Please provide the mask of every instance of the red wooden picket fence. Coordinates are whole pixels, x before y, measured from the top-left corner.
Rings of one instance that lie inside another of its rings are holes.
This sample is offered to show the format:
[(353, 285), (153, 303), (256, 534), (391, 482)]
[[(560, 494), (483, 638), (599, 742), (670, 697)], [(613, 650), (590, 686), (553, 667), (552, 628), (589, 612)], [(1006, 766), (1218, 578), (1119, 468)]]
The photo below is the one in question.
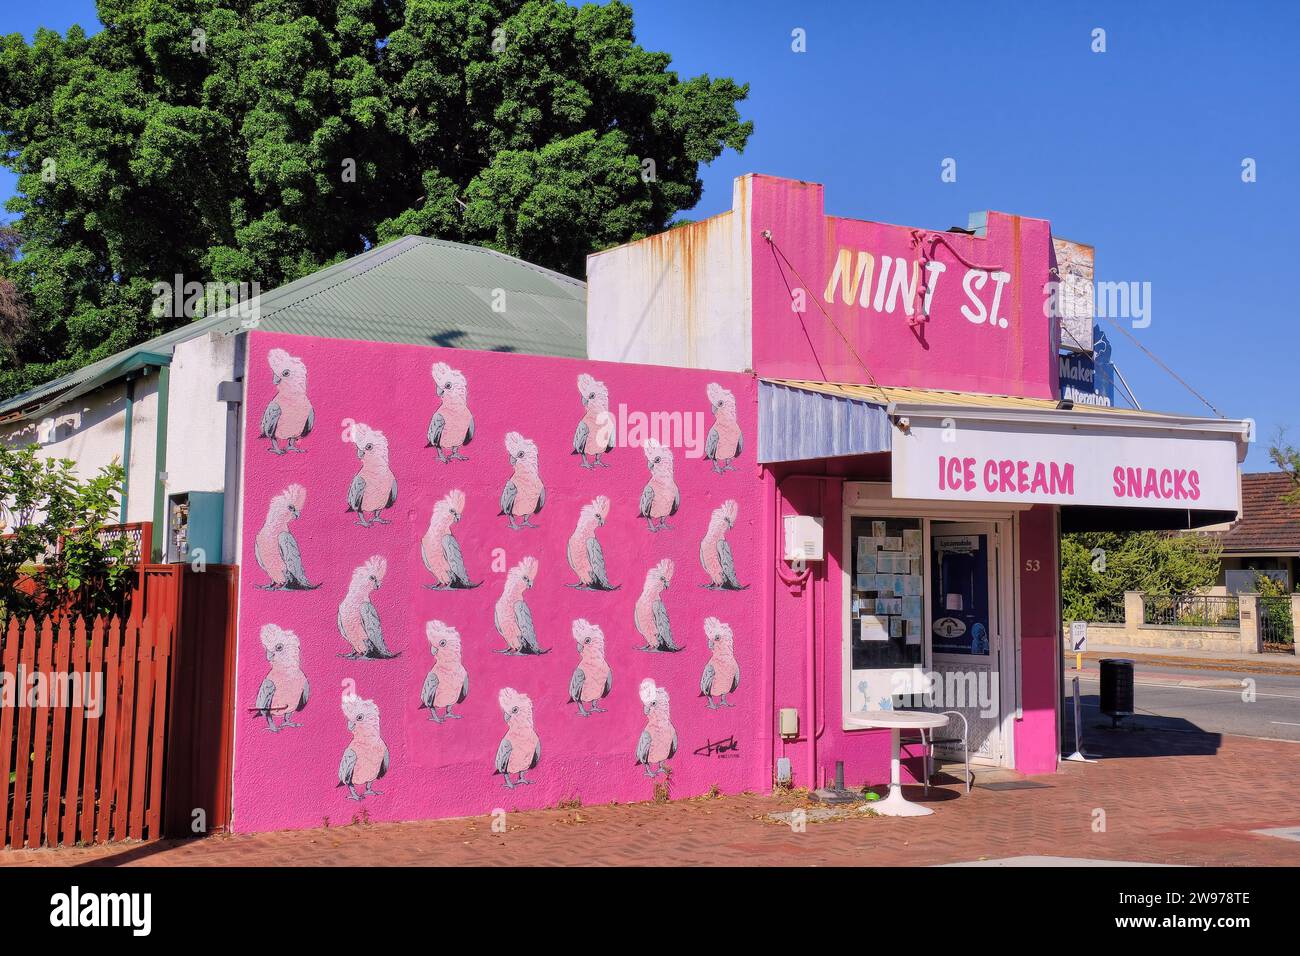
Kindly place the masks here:
[[(154, 837), (161, 833), (164, 742), (174, 624), (165, 617), (138, 619), (21, 620), (12, 617), (3, 644), (3, 671), (14, 676), (14, 704), (0, 709), (0, 741), (11, 740), (11, 746), (0, 749), (0, 781), (9, 781), (9, 798), (0, 805), (0, 829), (9, 848), (69, 845)], [(46, 683), (45, 694), (30, 690), (25, 675), (40, 676)]]
[[(202, 573), (178, 565), (145, 565), (127, 617), (84, 619), (61, 615), (39, 621), (11, 616), (0, 630), (0, 673), (8, 677), (13, 698), (0, 707), (0, 848), (54, 846), (190, 835), (224, 827), (229, 821), (237, 567), (209, 565)], [(47, 688), (59, 688), (30, 700), (28, 675), (40, 675)], [(70, 698), (62, 693), (78, 685), (84, 692)], [(99, 697), (83, 693), (96, 681)]]

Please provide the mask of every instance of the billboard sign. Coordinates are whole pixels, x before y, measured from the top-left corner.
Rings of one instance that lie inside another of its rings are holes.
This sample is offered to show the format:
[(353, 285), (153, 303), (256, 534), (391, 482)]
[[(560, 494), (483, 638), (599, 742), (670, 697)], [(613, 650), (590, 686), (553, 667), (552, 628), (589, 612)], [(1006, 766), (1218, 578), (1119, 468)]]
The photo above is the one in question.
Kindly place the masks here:
[(1023, 422), (960, 422), (911, 418), (908, 434), (894, 434), (892, 454), (892, 487), (895, 498), (1227, 511), (1237, 510), (1237, 442), (1233, 433), (1188, 435), (1133, 433), (1075, 423), (1054, 427)]
[(1052, 237), (1057, 263), (1058, 286), (1056, 292), (1055, 309), (1059, 322), (1061, 348), (1069, 350), (1090, 353), (1094, 350), (1093, 336), (1095, 308), (1095, 248), (1058, 237)]

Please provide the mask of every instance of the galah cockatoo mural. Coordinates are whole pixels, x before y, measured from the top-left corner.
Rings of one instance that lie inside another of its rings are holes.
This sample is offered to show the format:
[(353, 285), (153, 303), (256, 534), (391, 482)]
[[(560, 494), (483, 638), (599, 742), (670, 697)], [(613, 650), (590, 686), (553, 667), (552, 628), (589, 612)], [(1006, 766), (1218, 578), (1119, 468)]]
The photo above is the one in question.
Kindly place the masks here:
[[(605, 659), (604, 636), (600, 627), (583, 619), (574, 620), (572, 632), (579, 652), (579, 663), (572, 676), (569, 687), (569, 701), (577, 704), (577, 714), (584, 717), (592, 713), (606, 712), (597, 705), (600, 700), (608, 696), (612, 688), (612, 671)], [(589, 707), (589, 711), (584, 710), (584, 703)]]
[(312, 590), (321, 585), (308, 582), (297, 541), (289, 527), (291, 522), (300, 517), (305, 504), (306, 490), (302, 485), (294, 483), (271, 500), (266, 519), (255, 540), (255, 556), (259, 565), (268, 576), (271, 582), (258, 586), (265, 590)]
[(386, 524), (390, 522), (380, 516), (382, 511), (393, 506), (397, 500), (398, 488), (396, 479), (390, 468), (388, 443), (383, 433), (361, 423), (352, 425), (352, 441), (356, 448), (356, 453), (361, 465), (348, 490), (348, 511), (357, 513), (359, 524), (366, 528), (375, 523)]
[(733, 393), (716, 383), (710, 383), (707, 387), (707, 395), (716, 419), (706, 438), (705, 456), (713, 462), (713, 470), (718, 473), (735, 469), (731, 462), (740, 455), (743, 449), (743, 436), (738, 422), (736, 402)]
[(673, 757), (678, 748), (677, 733), (671, 722), (668, 693), (663, 687), (657, 687), (653, 679), (647, 678), (640, 683), (639, 695), (646, 718), (646, 725), (639, 738), (636, 750), (636, 762), (644, 767), (647, 776), (653, 777), (660, 773), (669, 773), (671, 769), (664, 762)]
[(701, 586), (716, 590), (743, 590), (749, 586), (738, 583), (733, 555), (725, 536), (734, 527), (738, 513), (737, 501), (728, 499), (713, 511), (706, 533), (700, 544), (700, 560), (710, 582)]
[[(540, 741), (534, 726), (532, 702), (528, 696), (508, 687), (499, 692), (498, 700), (508, 729), (500, 743), (495, 758), (494, 773), (504, 775), (504, 785), (511, 789), (520, 784), (532, 784), (525, 776), (526, 771), (536, 768), (540, 762), (541, 752)], [(518, 778), (512, 782), (510, 774), (516, 774)]]
[(534, 586), (539, 566), (535, 557), (526, 557), (508, 571), (502, 593), (495, 605), (494, 622), (496, 629), (508, 646), (502, 653), (517, 655), (539, 655), (549, 651), (540, 648), (534, 626), (531, 612), (525, 600), (525, 593)]
[(391, 659), (399, 655), (389, 651), (384, 640), (379, 616), (371, 600), (372, 593), (381, 587), (387, 568), (386, 559), (376, 554), (354, 570), (348, 590), (339, 607), (337, 621), (339, 632), (352, 649), (351, 653), (340, 655), (350, 659)]
[[(362, 800), (366, 796), (382, 795), (382, 791), (373, 790), (373, 783), (387, 774), (390, 766), (389, 750), (381, 735), (379, 710), (373, 700), (363, 700), (354, 694), (348, 694), (342, 698), (342, 708), (347, 720), (347, 726), (353, 737), (341, 760), (338, 774), (339, 786), (347, 786), (350, 800)], [(364, 788), (362, 793), (357, 792), (358, 785)]]
[(568, 563), (578, 578), (578, 583), (569, 586), (584, 589), (606, 591), (616, 590), (621, 586), (612, 585), (609, 581), (602, 548), (596, 536), (597, 529), (604, 526), (610, 507), (610, 501), (606, 496), (600, 495), (582, 507), (575, 530), (568, 542), (566, 552)]
[(609, 394), (605, 385), (587, 373), (578, 376), (577, 384), (585, 412), (576, 429), (573, 444), (573, 454), (581, 456), (581, 467), (593, 470), (596, 466), (609, 467), (607, 463), (601, 460), (601, 455), (613, 450), (615, 439), (615, 427), (609, 408)]
[(634, 607), (634, 619), (636, 628), (646, 642), (643, 650), (654, 652), (677, 652), (683, 650), (673, 640), (667, 611), (662, 599), (663, 592), (669, 587), (674, 569), (673, 560), (665, 558), (648, 571), (643, 590)]
[[(536, 444), (519, 433), (511, 431), (505, 436), (505, 444), (513, 471), (503, 490), (500, 501), (501, 509), (499, 514), (508, 516), (509, 526), (512, 530), (518, 530), (522, 527), (538, 527), (530, 522), (532, 514), (539, 514), (545, 504), (546, 493), (539, 471), (538, 448)], [(516, 525), (516, 518), (521, 519), (521, 524)]]
[[(309, 683), (301, 667), (299, 637), (292, 631), (283, 629), (272, 623), (262, 626), (260, 637), (271, 669), (259, 688), (254, 713), (266, 720), (268, 729), (276, 733), (285, 727), (301, 727), (292, 717), (305, 708), (309, 700)], [(278, 726), (273, 718), (278, 715), (283, 719)]]
[(437, 590), (470, 589), (478, 587), (482, 582), (470, 582), (464, 563), (460, 546), (453, 534), (453, 527), (463, 516), (466, 500), (464, 492), (458, 489), (453, 489), (434, 505), (428, 528), (421, 541), (421, 555), (425, 567), (435, 579), (435, 583), (426, 587)]
[[(421, 707), (429, 710), (429, 720), (440, 723), (447, 719), (460, 719), (462, 715), (452, 713), (452, 707), (464, 701), (469, 693), (468, 674), (462, 662), (462, 647), (460, 635), (457, 630), (441, 621), (433, 620), (426, 623), (426, 634), (434, 660), (434, 665), (427, 676), (421, 692)], [(440, 707), (445, 709), (442, 714), (437, 713)]]
[(647, 520), (650, 532), (671, 528), (667, 521), (668, 516), (675, 515), (680, 505), (680, 493), (673, 476), (673, 457), (671, 451), (652, 438), (647, 440), (643, 448), (650, 474), (650, 478), (642, 493), (639, 508), (639, 515)]
[(441, 462), (446, 463), (452, 460), (469, 460), (459, 450), (472, 442), (475, 432), (474, 419), (468, 407), (467, 381), (465, 375), (441, 361), (432, 366), (431, 372), (437, 394), (441, 401), (430, 422), (428, 430), (428, 447), (434, 447)]
[[(268, 451), (283, 456), (287, 451), (304, 452), (296, 443), (308, 435), (314, 427), (314, 411), (307, 395), (307, 368), (300, 358), (292, 356), (284, 350), (276, 348), (269, 351), (267, 358), (272, 370), (276, 394), (265, 410), (260, 423), (260, 437), (271, 439)], [(279, 441), (286, 441), (286, 447), (280, 448)]]
[(733, 692), (738, 688), (740, 677), (739, 666), (735, 658), (733, 636), (731, 626), (714, 617), (709, 617), (703, 622), (711, 657), (703, 672), (700, 683), (700, 695), (707, 698), (707, 708), (712, 709), (735, 706), (726, 700), (726, 695)]

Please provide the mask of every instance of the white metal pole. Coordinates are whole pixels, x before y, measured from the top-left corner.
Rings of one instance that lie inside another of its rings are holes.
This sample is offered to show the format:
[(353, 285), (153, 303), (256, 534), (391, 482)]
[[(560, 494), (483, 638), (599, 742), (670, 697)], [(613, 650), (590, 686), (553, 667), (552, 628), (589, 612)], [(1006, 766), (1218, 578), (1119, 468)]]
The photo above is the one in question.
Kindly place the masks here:
[(1088, 758), (1084, 755), (1081, 749), (1081, 723), (1080, 678), (1076, 675), (1073, 679), (1073, 703), (1075, 751), (1065, 759), (1076, 762), (1096, 762), (1096, 760)]

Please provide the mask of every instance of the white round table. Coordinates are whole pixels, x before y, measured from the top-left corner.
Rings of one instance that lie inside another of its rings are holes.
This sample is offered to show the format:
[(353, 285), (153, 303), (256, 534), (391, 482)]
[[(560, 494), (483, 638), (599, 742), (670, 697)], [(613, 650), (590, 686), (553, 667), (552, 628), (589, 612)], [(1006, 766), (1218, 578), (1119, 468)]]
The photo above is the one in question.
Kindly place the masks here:
[(900, 769), (901, 729), (931, 730), (946, 726), (949, 720), (946, 714), (907, 710), (882, 710), (878, 711), (863, 711), (850, 714), (846, 721), (849, 726), (868, 728), (888, 728), (891, 732), (891, 766), (889, 795), (883, 800), (870, 804), (868, 809), (881, 815), (900, 816), (916, 816), (933, 814), (932, 809), (907, 800), (902, 795)]

